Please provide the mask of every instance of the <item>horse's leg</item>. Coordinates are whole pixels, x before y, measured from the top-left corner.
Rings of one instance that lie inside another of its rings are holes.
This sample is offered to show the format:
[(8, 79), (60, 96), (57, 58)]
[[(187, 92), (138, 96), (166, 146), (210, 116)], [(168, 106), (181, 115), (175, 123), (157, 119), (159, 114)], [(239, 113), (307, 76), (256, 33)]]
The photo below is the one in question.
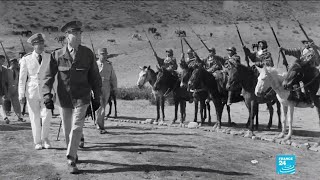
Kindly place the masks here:
[(255, 113), (255, 109), (254, 105), (255, 107), (255, 103), (252, 99), (250, 102), (250, 127), (249, 127), (252, 132), (253, 132), (254, 128), (254, 122)]
[(255, 114), (256, 120), (256, 124), (255, 129), (258, 130), (259, 126), (259, 105), (257, 102), (255, 105), (255, 112), (256, 116)]
[(194, 122), (197, 122), (198, 106), (198, 102), (199, 102), (197, 98), (195, 98), (194, 101), (195, 108), (194, 117)]
[(165, 98), (163, 95), (161, 98), (161, 103), (162, 117), (162, 122), (164, 122), (165, 118), (164, 105), (165, 107)]
[(107, 116), (108, 118), (111, 114), (112, 108), (112, 102), (110, 97), (108, 101), (109, 109), (109, 114), (108, 112)]
[(204, 124), (205, 120), (204, 115), (204, 111), (206, 111), (205, 103), (206, 102), (201, 99), (200, 102), (200, 109), (201, 123)]
[(285, 105), (281, 104), (281, 108), (283, 116), (282, 120), (281, 118), (282, 124), (282, 131), (278, 136), (278, 138), (283, 138), (286, 130), (286, 124), (287, 118), (288, 106), (283, 106)]
[(206, 101), (206, 105), (208, 112), (208, 124), (211, 125), (211, 118), (210, 105), (210, 101), (208, 101), (207, 103)]
[(230, 107), (230, 106), (226, 104), (228, 116), (228, 126), (234, 126), (237, 124), (231, 121)]
[(186, 113), (186, 101), (182, 100), (180, 102), (180, 116), (181, 114), (180, 118), (180, 122), (183, 123), (185, 119)]
[(267, 129), (270, 129), (272, 126), (272, 122), (274, 110), (271, 102), (268, 102), (266, 103), (269, 111), (269, 121), (267, 127)]
[(175, 97), (174, 102), (174, 107), (175, 105), (174, 112), (174, 119), (172, 120), (172, 124), (177, 120), (177, 116), (178, 110), (179, 102)]
[(160, 118), (160, 99), (161, 101), (160, 97), (156, 96), (155, 99), (156, 97), (156, 106), (157, 114), (156, 121), (157, 123)]
[(278, 120), (278, 129), (281, 129), (281, 105), (279, 101), (277, 101), (276, 104), (277, 108)]
[(114, 117), (118, 118), (117, 117), (117, 104), (116, 95), (113, 96), (114, 102), (114, 107), (115, 111), (114, 114), (115, 112)]
[(294, 107), (295, 106), (291, 105), (288, 107), (289, 117), (287, 117), (288, 119), (289, 131), (287, 135), (284, 139), (285, 140), (287, 140), (291, 138), (293, 130), (292, 129), (293, 119)]
[(213, 100), (215, 107), (216, 111), (217, 121), (215, 125), (214, 124), (213, 129), (219, 128), (220, 130), (221, 126), (221, 118), (223, 109), (223, 105), (221, 101), (222, 100)]

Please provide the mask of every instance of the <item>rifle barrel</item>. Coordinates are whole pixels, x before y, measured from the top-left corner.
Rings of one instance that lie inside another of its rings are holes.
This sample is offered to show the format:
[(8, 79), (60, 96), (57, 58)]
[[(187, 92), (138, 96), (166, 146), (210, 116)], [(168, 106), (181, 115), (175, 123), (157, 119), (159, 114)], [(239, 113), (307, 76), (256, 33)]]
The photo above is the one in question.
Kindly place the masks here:
[(1, 41), (0, 43), (2, 48), (5, 55), (6, 61), (7, 59), (7, 67), (11, 66), (10, 65), (9, 57), (8, 56), (6, 52), (2, 43)]

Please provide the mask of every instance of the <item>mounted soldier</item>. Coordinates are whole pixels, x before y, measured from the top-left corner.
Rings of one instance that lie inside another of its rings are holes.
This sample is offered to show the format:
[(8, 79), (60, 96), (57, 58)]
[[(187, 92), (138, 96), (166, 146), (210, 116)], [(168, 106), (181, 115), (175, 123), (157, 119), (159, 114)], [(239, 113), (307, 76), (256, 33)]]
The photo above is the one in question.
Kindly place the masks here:
[[(307, 40), (303, 40), (301, 41), (304, 45), (304, 47), (298, 48), (286, 48), (280, 47), (279, 49), (283, 51), (286, 55), (293, 56), (295, 57), (297, 62), (301, 65), (307, 64), (307, 63), (312, 66), (317, 67), (319, 70), (320, 60), (319, 53), (316, 51), (320, 50), (320, 47), (314, 44), (314, 41), (311, 39)], [(311, 100), (309, 96), (307, 91), (304, 90), (304, 86), (302, 82), (300, 82), (300, 83), (294, 86), (294, 88), (298, 88), (300, 85), (300, 88), (296, 90), (297, 95), (299, 100), (305, 101), (307, 103), (311, 103)], [(291, 96), (289, 96), (289, 98), (294, 98)]]
[(192, 49), (188, 49), (187, 54), (187, 58), (184, 57), (184, 54), (182, 54), (181, 61), (185, 61), (188, 65), (189, 68), (194, 69), (195, 69), (196, 66), (200, 66), (204, 64), (203, 63), (197, 55), (196, 52), (195, 53)]
[(204, 64), (205, 68), (208, 72), (212, 73), (212, 74), (218, 70), (222, 70), (223, 68), (223, 66), (225, 62), (224, 62), (225, 60), (220, 56), (216, 55), (216, 51), (215, 48), (210, 48), (209, 50), (209, 54), (207, 58), (203, 59)]
[(267, 48), (268, 48), (267, 42), (264, 40), (260, 40), (262, 41), (258, 41), (258, 51), (253, 53), (246, 47), (244, 47), (245, 54), (249, 57), (252, 62), (254, 62), (255, 65), (261, 68), (261, 67), (266, 66), (273, 67), (274, 65), (273, 60), (271, 54), (268, 50)]
[(173, 57), (173, 50), (171, 49), (166, 49), (166, 57), (164, 58), (165, 59), (158, 57), (158, 56), (155, 51), (154, 53), (154, 57), (155, 56), (160, 67), (162, 67), (169, 71), (175, 76), (178, 78), (178, 73), (176, 71), (178, 67), (177, 62), (175, 57)]

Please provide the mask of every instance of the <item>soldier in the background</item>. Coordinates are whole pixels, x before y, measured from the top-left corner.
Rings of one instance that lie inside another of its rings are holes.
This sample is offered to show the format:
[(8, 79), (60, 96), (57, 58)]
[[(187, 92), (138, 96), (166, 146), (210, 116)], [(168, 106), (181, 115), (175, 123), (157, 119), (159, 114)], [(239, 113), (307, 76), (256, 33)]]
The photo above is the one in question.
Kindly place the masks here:
[(260, 40), (262, 41), (258, 41), (258, 51), (253, 53), (246, 47), (244, 47), (245, 51), (245, 54), (249, 57), (251, 61), (255, 63), (256, 66), (261, 67), (266, 66), (273, 67), (274, 65), (273, 60), (271, 54), (268, 50), (267, 48), (268, 48), (267, 42), (264, 40)]
[[(229, 68), (229, 63), (234, 64), (234, 65), (241, 64), (241, 61), (240, 56), (237, 55), (236, 48), (234, 47), (230, 47), (226, 49), (228, 54), (228, 55), (229, 56), (225, 57), (225, 62), (224, 66), (227, 68)], [(231, 91), (228, 92), (228, 96), (227, 105), (231, 105), (232, 104), (234, 100), (236, 95), (241, 94), (241, 87), (239, 90)]]
[(5, 94), (6, 90), (5, 82), (6, 76), (6, 69), (3, 65), (5, 61), (5, 57), (4, 55), (0, 55), (0, 113), (6, 123), (7, 124), (11, 123), (10, 122), (9, 118), (8, 118), (3, 106), (4, 106), (3, 98)]
[(18, 92), (19, 74), (19, 67), (18, 60), (16, 59), (11, 59), (10, 62), (10, 66), (6, 71), (6, 75), (5, 84), (7, 85), (5, 95), (5, 99), (11, 100), (10, 101), (13, 107), (15, 113), (18, 118), (18, 121), (25, 122), (25, 121), (21, 116), (21, 107), (19, 101)]
[[(318, 50), (320, 50), (320, 48), (316, 45), (314, 43), (312, 39), (308, 39), (310, 40), (304, 40), (300, 41), (304, 44), (304, 47), (299, 48), (295, 48), (289, 49), (281, 47), (280, 48), (285, 54), (290, 56), (294, 56), (300, 64), (304, 64), (308, 63), (312, 66), (319, 68), (320, 62)], [(308, 94), (308, 92), (304, 90), (304, 86), (302, 81), (301, 83), (294, 85), (294, 88), (302, 87), (295, 91), (299, 100), (301, 100), (307, 103), (311, 103), (311, 99)], [(290, 95), (288, 99), (292, 100), (296, 100), (294, 98), (296, 97)]]
[(212, 74), (218, 70), (222, 70), (224, 68), (222, 68), (224, 64), (225, 59), (220, 56), (216, 55), (216, 52), (215, 48), (210, 48), (209, 50), (209, 54), (207, 58), (203, 59), (205, 65), (205, 69), (209, 72), (212, 73)]
[(169, 71), (174, 75), (177, 77), (178, 77), (176, 70), (177, 70), (178, 66), (176, 60), (175, 56), (174, 58), (173, 55), (173, 50), (171, 49), (167, 49), (166, 51), (166, 55), (167, 54), (165, 58), (163, 59), (159, 57), (158, 57), (156, 53), (154, 53), (154, 55), (157, 59), (159, 66), (164, 68)]
[(116, 95), (117, 89), (117, 78), (111, 62), (108, 59), (108, 55), (107, 48), (102, 48), (98, 49), (98, 54), (99, 58), (97, 61), (97, 63), (102, 81), (102, 97), (100, 101), (101, 106), (97, 109), (96, 113), (97, 121), (97, 127), (100, 131), (100, 134), (105, 134), (106, 132), (104, 125), (104, 119), (106, 115), (106, 108), (110, 96), (110, 92), (113, 91)]

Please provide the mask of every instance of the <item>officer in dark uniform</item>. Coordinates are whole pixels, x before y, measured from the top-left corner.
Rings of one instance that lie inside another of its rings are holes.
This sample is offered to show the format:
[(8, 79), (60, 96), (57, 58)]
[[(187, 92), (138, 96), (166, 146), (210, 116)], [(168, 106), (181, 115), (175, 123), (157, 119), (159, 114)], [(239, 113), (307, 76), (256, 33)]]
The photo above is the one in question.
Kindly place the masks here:
[(60, 49), (56, 50), (51, 54), (50, 63), (45, 72), (44, 80), (43, 93), (45, 104), (48, 109), (54, 109), (54, 104), (52, 98), (53, 96), (51, 91), (55, 80), (55, 76), (57, 75), (56, 103), (59, 107), (65, 133), (67, 148), (67, 153), (66, 153), (68, 165), (71, 173), (79, 173), (78, 169), (76, 165), (78, 159), (77, 152), (79, 144), (82, 134), (82, 130), (84, 123), (86, 111), (90, 103), (90, 92), (93, 91), (94, 97), (93, 103), (100, 105), (102, 82), (98, 67), (96, 62), (94, 53), (89, 48), (82, 45), (81, 44), (82, 23), (78, 21), (73, 21), (64, 25), (60, 30), (65, 33), (67, 44)]

